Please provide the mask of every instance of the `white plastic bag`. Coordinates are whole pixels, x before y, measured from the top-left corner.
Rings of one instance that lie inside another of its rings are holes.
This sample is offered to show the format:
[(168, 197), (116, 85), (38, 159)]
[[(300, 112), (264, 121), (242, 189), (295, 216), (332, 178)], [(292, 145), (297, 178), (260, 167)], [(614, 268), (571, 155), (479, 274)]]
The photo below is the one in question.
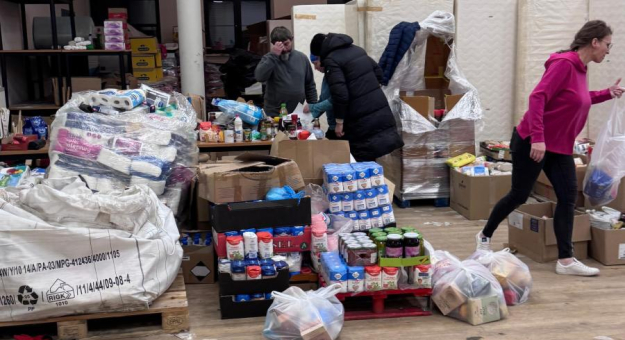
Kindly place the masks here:
[(509, 248), (497, 252), (478, 250), (468, 258), (476, 261), (488, 268), (493, 275), (498, 281), (502, 287), (507, 305), (516, 305), (524, 303), (528, 300), (531, 289), (533, 284), (531, 274), (528, 266), (511, 253)]
[(298, 287), (291, 287), (283, 292), (272, 292), (274, 300), (267, 313), (263, 334), (267, 339), (278, 340), (292, 340), (301, 339), (305, 336), (314, 334), (322, 338), (321, 334), (325, 333), (334, 340), (338, 338), (344, 322), (344, 307), (335, 295), (341, 291), (341, 284), (334, 284), (314, 291), (304, 291)]
[(314, 216), (314, 214), (323, 213), (329, 210), (329, 201), (327, 195), (322, 187), (318, 185), (314, 184), (310, 184), (305, 187), (305, 192), (306, 196), (311, 196), (311, 212)]
[(621, 179), (625, 174), (625, 101), (615, 99), (610, 116), (600, 133), (592, 153), (590, 165), (584, 180), (584, 194), (592, 206), (601, 206), (606, 205), (615, 199), (617, 194)]
[[(66, 181), (56, 180), (17, 191), (0, 190), (0, 289), (3, 293), (0, 305), (0, 322), (34, 320), (73, 314), (140, 310), (145, 309), (172, 284), (180, 267), (182, 256), (178, 229), (171, 210), (159, 202), (155, 194), (145, 186), (132, 187), (126, 191), (109, 194), (79, 194), (71, 197), (70, 192), (89, 192), (84, 183), (75, 178)], [(139, 203), (144, 204), (143, 211), (131, 209)], [(129, 209), (124, 213), (120, 213), (124, 207)]]
[(507, 318), (508, 312), (505, 300), (501, 286), (495, 277), (481, 264), (473, 260), (462, 261), (447, 252), (438, 251), (434, 253), (435, 259), (433, 279), (433, 291), (432, 298), (443, 314), (476, 325), (496, 321)]

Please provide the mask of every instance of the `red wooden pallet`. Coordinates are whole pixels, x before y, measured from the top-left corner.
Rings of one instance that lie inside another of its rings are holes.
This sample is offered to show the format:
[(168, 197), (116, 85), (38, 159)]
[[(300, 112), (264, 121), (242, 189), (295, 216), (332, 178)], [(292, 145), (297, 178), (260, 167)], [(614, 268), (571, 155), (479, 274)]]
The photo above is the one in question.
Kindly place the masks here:
[[(372, 305), (370, 309), (366, 310), (345, 310), (345, 321), (404, 317), (425, 316), (432, 315), (431, 309), (431, 301), (432, 289), (407, 289), (405, 290), (394, 290), (372, 291), (367, 291), (359, 293), (340, 293), (336, 295), (337, 299), (342, 302), (353, 298), (369, 296), (372, 298)], [(387, 298), (393, 295), (407, 295), (417, 297), (428, 297), (428, 311), (417, 307), (388, 308), (384, 306)], [(320, 279), (320, 286), (326, 286), (322, 279)]]

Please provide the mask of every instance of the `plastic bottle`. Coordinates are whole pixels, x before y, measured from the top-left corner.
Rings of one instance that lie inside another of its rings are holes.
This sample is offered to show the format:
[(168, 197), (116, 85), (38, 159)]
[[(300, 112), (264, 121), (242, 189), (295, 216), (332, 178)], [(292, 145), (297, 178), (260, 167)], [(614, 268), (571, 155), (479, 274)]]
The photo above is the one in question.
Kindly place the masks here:
[(234, 121), (235, 138), (235, 142), (243, 142), (243, 123), (239, 115), (236, 115), (236, 117)]
[(319, 120), (317, 119), (316, 118), (313, 122), (313, 128), (312, 132), (315, 136), (319, 140), (324, 138), (324, 133), (321, 129)]
[(288, 114), (288, 111), (286, 107), (286, 103), (282, 103), (281, 106), (280, 112), (279, 114), (280, 118), (284, 119)]

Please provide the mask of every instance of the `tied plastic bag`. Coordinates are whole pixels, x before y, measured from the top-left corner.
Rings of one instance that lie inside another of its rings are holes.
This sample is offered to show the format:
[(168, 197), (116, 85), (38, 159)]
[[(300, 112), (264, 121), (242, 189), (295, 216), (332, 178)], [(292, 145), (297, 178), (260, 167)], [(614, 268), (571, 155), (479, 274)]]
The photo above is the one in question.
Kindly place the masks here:
[[(226, 117), (223, 117), (232, 120), (236, 119), (235, 118), (238, 114), (242, 121), (248, 124), (253, 125), (258, 125), (263, 117), (263, 113), (261, 109), (255, 106), (231, 100), (227, 100), (218, 98), (212, 99), (212, 105), (216, 106), (223, 112)], [(229, 122), (225, 122), (226, 124)]]
[(274, 300), (267, 313), (263, 334), (267, 339), (276, 340), (288, 340), (316, 338), (323, 339), (330, 338), (337, 339), (341, 331), (344, 321), (344, 307), (335, 295), (341, 291), (341, 284), (335, 284), (317, 290), (305, 292), (298, 287), (291, 287), (283, 292), (272, 292)]
[(304, 197), (304, 192), (297, 193), (289, 186), (282, 187), (278, 187), (270, 189), (266, 196), (266, 200), (273, 201), (291, 199), (299, 199)]
[(508, 312), (506, 303), (501, 286), (488, 269), (476, 261), (472, 260), (461, 261), (450, 253), (442, 251), (436, 251), (433, 255), (434, 262), (433, 289), (432, 299), (443, 314), (476, 325), (492, 322), (507, 318)]
[(497, 252), (478, 250), (468, 258), (474, 260), (480, 263), (490, 270), (493, 275), (501, 285), (507, 305), (516, 305), (524, 303), (528, 300), (532, 285), (532, 278), (528, 266), (511, 253), (507, 247), (506, 249)]
[(311, 211), (313, 215), (315, 214), (322, 213), (329, 210), (329, 202), (328, 197), (324, 190), (321, 186), (314, 184), (310, 184), (305, 187), (305, 192), (306, 196), (311, 196)]
[(625, 174), (625, 103), (621, 100), (614, 100), (614, 102), (610, 116), (600, 133), (593, 151), (589, 168), (584, 179), (584, 194), (592, 206), (601, 206), (606, 205), (616, 198), (621, 179)]

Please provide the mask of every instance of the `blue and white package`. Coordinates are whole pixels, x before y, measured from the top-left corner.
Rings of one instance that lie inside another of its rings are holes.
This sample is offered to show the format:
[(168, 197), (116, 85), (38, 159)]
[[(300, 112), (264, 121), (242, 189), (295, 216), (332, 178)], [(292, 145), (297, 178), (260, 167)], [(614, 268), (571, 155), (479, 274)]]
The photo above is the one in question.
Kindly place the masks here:
[(25, 118), (25, 123), (22, 131), (24, 135), (32, 135), (36, 134), (38, 137), (38, 139), (48, 139), (48, 127), (42, 117), (37, 116), (35, 117)]
[(373, 187), (378, 187), (384, 185), (385, 183), (383, 167), (380, 165), (374, 162), (367, 162), (366, 164), (369, 170), (371, 183)]
[(353, 165), (353, 167), (356, 171), (356, 175), (358, 180), (358, 186), (359, 190), (367, 189), (371, 189), (372, 188), (369, 169), (365, 165), (358, 163)]
[(380, 208), (376, 208), (374, 209), (370, 209), (369, 212), (370, 217), (370, 221), (372, 228), (380, 228), (384, 226), (383, 221), (383, 217), (382, 212)]
[(389, 205), (392, 203), (391, 200), (389, 193), (389, 189), (387, 185), (383, 185), (376, 188), (377, 192), (378, 203), (380, 206)]
[(369, 211), (360, 211), (362, 212), (358, 212), (358, 223), (359, 229), (360, 231), (364, 231), (368, 230), (372, 228), (370, 218)]
[(344, 193), (340, 195), (342, 196), (341, 201), (342, 211), (345, 212), (349, 212), (354, 211), (354, 197), (352, 193)]
[(329, 209), (331, 213), (336, 213), (342, 211), (342, 194), (336, 193), (334, 194), (330, 194), (328, 195), (329, 203)]
[(252, 125), (258, 125), (263, 118), (263, 114), (261, 109), (255, 106), (246, 103), (242, 103), (232, 100), (223, 99), (219, 98), (212, 99), (212, 105), (217, 107), (225, 114), (226, 114), (233, 119), (238, 115), (245, 123)]
[(367, 210), (366, 194), (366, 190), (359, 190), (355, 193), (354, 200), (354, 210), (359, 211)]
[(345, 216), (349, 218), (354, 221), (357, 221), (359, 219), (358, 214), (359, 213), (354, 211), (352, 212), (345, 213)]
[(274, 229), (272, 228), (259, 228), (258, 230), (257, 228), (257, 233), (264, 232), (266, 232), (270, 233), (273, 237), (274, 233)]
[(119, 91), (112, 99), (112, 107), (119, 108), (127, 110), (131, 110), (136, 107), (142, 104), (145, 100), (145, 94), (142, 90), (137, 89), (133, 90)]
[(356, 173), (350, 166), (346, 167), (342, 170), (343, 178), (343, 191), (346, 192), (356, 192), (358, 188), (358, 182), (356, 177)]
[(364, 291), (365, 285), (365, 276), (364, 267), (360, 266), (348, 266), (347, 288), (348, 292), (360, 292)]
[(388, 205), (381, 208), (383, 221), (384, 226), (387, 226), (393, 223), (395, 223), (395, 218), (392, 206)]
[(91, 106), (111, 106), (113, 97), (117, 94), (118, 91), (114, 89), (107, 89), (95, 92), (90, 95), (89, 100)]
[(377, 208), (379, 207), (378, 198), (378, 194), (377, 189), (373, 188), (365, 191), (366, 195), (367, 210), (368, 209), (372, 209)]
[(325, 179), (326, 186), (329, 193), (340, 193), (344, 192), (343, 183), (343, 175), (340, 170), (333, 167), (324, 167)]
[(247, 302), (251, 300), (251, 298), (249, 294), (239, 294), (235, 296), (235, 302)]
[(304, 227), (302, 226), (293, 226), (291, 229), (292, 233), (292, 236), (300, 236), (304, 235)]

